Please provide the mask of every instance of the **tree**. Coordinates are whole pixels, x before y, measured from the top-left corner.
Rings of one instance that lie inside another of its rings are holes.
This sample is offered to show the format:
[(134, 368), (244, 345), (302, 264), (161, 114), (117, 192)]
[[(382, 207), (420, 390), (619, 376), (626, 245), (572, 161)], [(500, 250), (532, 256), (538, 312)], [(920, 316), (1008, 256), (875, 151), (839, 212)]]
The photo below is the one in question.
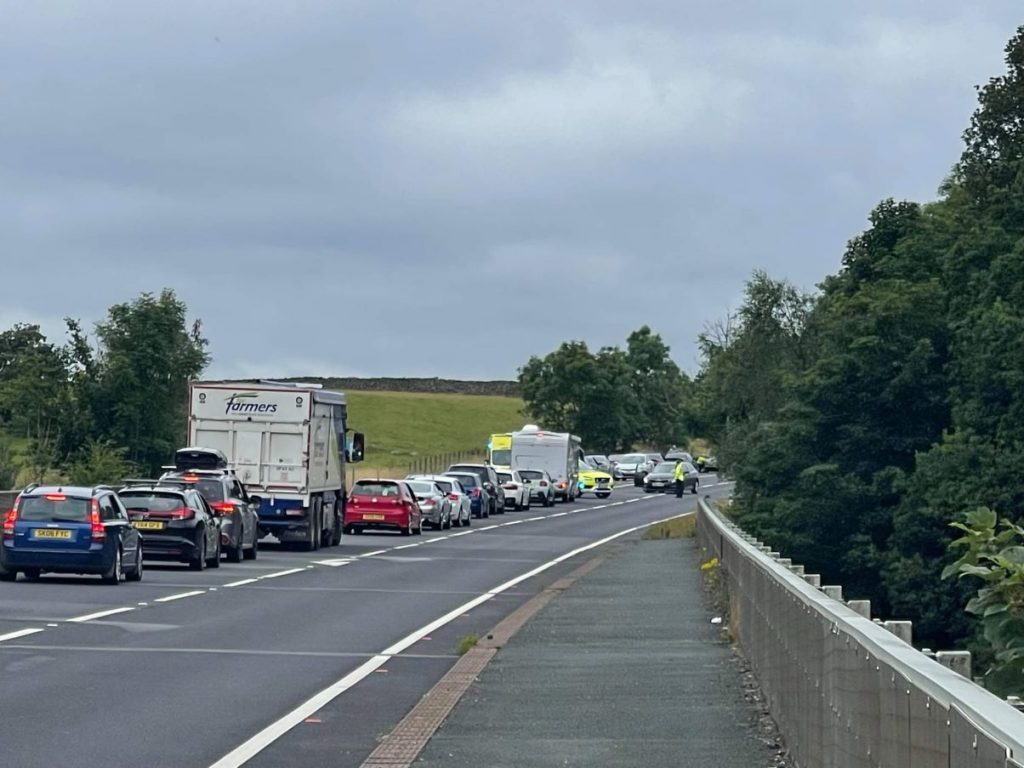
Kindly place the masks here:
[(119, 446), (128, 446), (127, 460), (154, 471), (186, 438), (187, 382), (199, 375), (208, 364), (207, 341), (202, 335), (200, 321), (188, 324), (186, 306), (168, 289), (158, 296), (146, 293), (129, 303), (118, 304), (109, 309), (107, 319), (96, 326), (100, 347), (96, 361), (82, 356), (81, 365), (87, 372), (89, 365), (97, 365), (99, 377), (95, 387), (93, 411), (99, 436)]

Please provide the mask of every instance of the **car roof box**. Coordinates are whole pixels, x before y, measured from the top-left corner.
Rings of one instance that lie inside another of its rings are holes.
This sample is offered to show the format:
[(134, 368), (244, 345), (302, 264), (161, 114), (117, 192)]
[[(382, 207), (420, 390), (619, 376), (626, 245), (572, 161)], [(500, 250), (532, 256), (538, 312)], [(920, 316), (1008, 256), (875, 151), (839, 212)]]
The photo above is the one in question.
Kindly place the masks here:
[(225, 454), (217, 449), (193, 446), (180, 449), (175, 453), (175, 469), (182, 471), (193, 469), (228, 469), (228, 460)]

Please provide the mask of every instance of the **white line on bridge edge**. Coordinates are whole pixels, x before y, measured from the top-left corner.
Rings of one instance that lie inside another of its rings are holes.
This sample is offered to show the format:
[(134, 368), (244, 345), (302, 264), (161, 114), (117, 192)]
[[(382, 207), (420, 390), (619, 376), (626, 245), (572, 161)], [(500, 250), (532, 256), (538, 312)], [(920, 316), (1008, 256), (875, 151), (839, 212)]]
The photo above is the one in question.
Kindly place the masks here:
[(627, 535), (660, 523), (695, 514), (691, 511), (635, 526), (565, 553), (482, 594), (406, 636), (334, 683), (321, 691), (256, 734), (210, 766), (210, 768), (237, 768), (244, 764), (286, 733), (377, 670), (390, 659), (465, 613), (513, 587), (571, 558)]
[(118, 614), (134, 611), (135, 607), (121, 607), (97, 612), (73, 618), (67, 619), (68, 623), (81, 623)]

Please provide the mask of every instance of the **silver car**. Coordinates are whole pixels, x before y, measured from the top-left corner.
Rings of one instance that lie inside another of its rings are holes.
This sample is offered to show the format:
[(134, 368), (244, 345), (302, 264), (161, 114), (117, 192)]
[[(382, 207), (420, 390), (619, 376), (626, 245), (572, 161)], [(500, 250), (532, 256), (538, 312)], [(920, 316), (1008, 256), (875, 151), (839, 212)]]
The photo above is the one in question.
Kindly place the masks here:
[(449, 529), (452, 524), (452, 507), (447, 495), (435, 482), (427, 480), (406, 480), (409, 486), (415, 495), (422, 513), (423, 521), (436, 530)]
[(457, 478), (440, 475), (410, 475), (405, 479), (428, 481), (433, 483), (448, 496), (451, 508), (450, 517), (451, 524), (455, 527), (470, 527), (472, 518), (470, 497)]
[(633, 479), (635, 486), (642, 486), (644, 478), (650, 473), (653, 468), (652, 463), (646, 454), (635, 453), (637, 454), (627, 454), (620, 457), (614, 467), (614, 472), (616, 479)]

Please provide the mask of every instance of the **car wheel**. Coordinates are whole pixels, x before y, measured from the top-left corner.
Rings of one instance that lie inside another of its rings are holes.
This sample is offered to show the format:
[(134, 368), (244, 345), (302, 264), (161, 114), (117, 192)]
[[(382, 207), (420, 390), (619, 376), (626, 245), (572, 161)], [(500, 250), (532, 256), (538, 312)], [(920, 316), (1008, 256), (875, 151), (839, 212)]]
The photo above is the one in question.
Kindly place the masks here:
[(0, 581), (13, 582), (17, 580), (17, 576), (18, 572), (15, 570), (2, 570), (0, 573)]
[(41, 570), (38, 568), (27, 568), (22, 570), (26, 579), (32, 581), (38, 581), (41, 577)]
[(122, 554), (120, 546), (115, 549), (115, 556), (111, 566), (110, 570), (101, 577), (104, 583), (110, 585), (118, 585), (124, 580), (124, 576)]
[(256, 560), (258, 556), (259, 546), (259, 532), (257, 528), (253, 535), (253, 540), (251, 549), (247, 550), (243, 550), (243, 558), (247, 560)]
[(232, 563), (241, 563), (244, 559), (241, 541), (238, 547), (229, 547), (227, 550), (227, 560)]
[(453, 524), (451, 517), (451, 513), (449, 512), (442, 530), (449, 530), (452, 528)]
[(215, 550), (212, 556), (208, 560), (206, 565), (210, 568), (220, 568), (222, 550), (219, 536), (217, 536)]
[(419, 520), (418, 525), (415, 531), (415, 535), (423, 535), (423, 520), (422, 516)]
[(699, 486), (699, 480), (696, 480), (692, 488), (692, 492), (694, 495), (698, 494)]
[(207, 565), (206, 544), (205, 530), (198, 530), (198, 546), (194, 557), (189, 563), (190, 569), (196, 571), (204, 571)]
[(141, 546), (136, 549), (135, 563), (131, 572), (126, 575), (126, 581), (138, 582), (142, 580), (143, 572), (143, 556)]
[(410, 526), (400, 527), (400, 534), (403, 536), (408, 536), (412, 533), (411, 522), (411, 518), (408, 525)]
[(596, 494), (598, 498), (603, 499), (607, 499), (610, 495), (610, 493), (604, 492), (602, 493), (600, 492)]

